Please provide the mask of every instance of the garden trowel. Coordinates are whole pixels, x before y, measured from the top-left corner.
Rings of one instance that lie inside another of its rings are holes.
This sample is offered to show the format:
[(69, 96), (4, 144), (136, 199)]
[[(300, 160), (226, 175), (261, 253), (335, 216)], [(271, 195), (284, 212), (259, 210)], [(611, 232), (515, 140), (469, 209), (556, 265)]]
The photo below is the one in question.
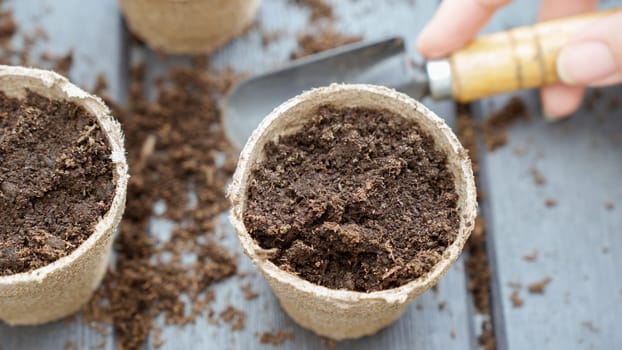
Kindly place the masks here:
[(223, 121), (227, 135), (233, 144), (241, 148), (260, 121), (280, 104), (306, 90), (335, 83), (363, 83), (383, 85), (397, 89), (419, 100), (427, 96), (437, 99), (452, 98), (460, 102), (468, 102), (495, 94), (540, 86), (558, 81), (555, 63), (560, 49), (572, 36), (596, 18), (603, 17), (622, 9), (616, 8), (517, 28), (480, 37), (447, 58), (416, 63), (407, 55), (404, 41), (400, 38), (391, 38), (374, 42), (355, 43), (299, 59), (286, 66), (262, 75), (249, 78), (236, 86), (225, 101)]

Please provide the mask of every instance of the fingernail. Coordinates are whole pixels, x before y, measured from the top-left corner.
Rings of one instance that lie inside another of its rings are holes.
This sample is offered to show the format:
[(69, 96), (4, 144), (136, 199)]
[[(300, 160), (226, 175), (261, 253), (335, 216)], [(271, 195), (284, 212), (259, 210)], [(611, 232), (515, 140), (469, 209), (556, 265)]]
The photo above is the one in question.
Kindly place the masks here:
[(569, 84), (585, 84), (605, 78), (617, 72), (617, 67), (610, 49), (606, 44), (600, 41), (585, 41), (571, 44), (561, 49), (557, 61), (557, 72), (562, 82)]

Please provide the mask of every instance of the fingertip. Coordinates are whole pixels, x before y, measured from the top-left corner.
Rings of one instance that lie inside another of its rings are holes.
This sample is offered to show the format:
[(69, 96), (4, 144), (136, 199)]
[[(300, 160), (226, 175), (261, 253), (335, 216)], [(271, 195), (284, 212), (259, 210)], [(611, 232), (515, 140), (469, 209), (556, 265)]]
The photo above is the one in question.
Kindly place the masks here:
[(434, 59), (443, 57), (442, 51), (432, 45), (429, 45), (429, 44), (425, 42), (421, 43), (417, 42), (417, 49), (420, 54), (424, 57), (428, 59)]
[(423, 56), (427, 58), (439, 58), (445, 56), (450, 53), (451, 48), (444, 44), (447, 41), (437, 37), (435, 28), (433, 23), (430, 23), (423, 29), (418, 38), (416, 42), (416, 47), (419, 53)]
[(546, 120), (553, 121), (562, 119), (567, 117), (574, 113), (580, 106), (582, 102), (584, 94), (584, 89), (580, 87), (576, 87), (560, 84), (553, 84), (541, 88), (540, 93), (542, 104), (543, 116)]

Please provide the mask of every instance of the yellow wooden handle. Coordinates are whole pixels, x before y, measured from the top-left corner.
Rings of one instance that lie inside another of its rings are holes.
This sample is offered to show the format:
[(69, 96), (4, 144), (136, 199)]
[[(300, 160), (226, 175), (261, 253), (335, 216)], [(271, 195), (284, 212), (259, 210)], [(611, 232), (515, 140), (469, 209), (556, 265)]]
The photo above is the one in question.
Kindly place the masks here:
[(544, 85), (557, 82), (556, 60), (561, 47), (575, 34), (595, 19), (607, 16), (622, 9), (621, 7), (613, 9), (545, 22), (484, 36), (474, 40), (468, 45), (450, 56), (452, 91), (453, 97), (460, 102), (468, 102), (495, 94)]

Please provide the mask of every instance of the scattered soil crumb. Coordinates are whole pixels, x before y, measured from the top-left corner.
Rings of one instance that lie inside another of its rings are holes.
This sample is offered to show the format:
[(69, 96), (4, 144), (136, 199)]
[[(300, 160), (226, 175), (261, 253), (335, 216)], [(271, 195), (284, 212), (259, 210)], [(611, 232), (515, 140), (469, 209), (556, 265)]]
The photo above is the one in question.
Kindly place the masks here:
[(612, 203), (614, 202), (608, 201), (605, 203), (605, 207), (607, 210), (611, 210), (615, 208), (614, 204)]
[(519, 290), (513, 290), (510, 298), (513, 306), (513, 307), (518, 308), (518, 307), (522, 307), (524, 303), (523, 299), (519, 297)]
[(456, 339), (456, 331), (457, 330), (453, 329), (449, 332), (449, 336), (452, 338), (450, 339)]
[[(107, 99), (107, 103), (123, 126), (130, 169), (126, 210), (115, 244), (116, 258), (115, 267), (108, 272), (103, 284), (86, 307), (85, 320), (109, 322), (113, 324), (118, 346), (127, 349), (141, 348), (157, 325), (155, 321), (161, 314), (166, 324), (185, 325), (208, 312), (208, 320), (214, 321), (215, 317), (209, 306), (216, 296), (210, 288), (214, 283), (235, 275), (237, 271), (237, 258), (219, 243), (214, 231), (218, 224), (217, 216), (229, 207), (223, 191), (236, 165), (236, 153), (227, 140), (223, 131), (217, 99), (232, 84), (232, 72), (209, 72), (204, 63), (195, 60), (193, 67), (172, 67), (157, 89), (157, 98), (152, 102), (143, 96), (144, 65), (139, 65), (131, 69), (128, 107), (122, 107)], [(162, 217), (177, 223), (167, 241), (159, 242), (149, 234), (150, 221), (155, 203), (161, 200), (167, 205)], [(189, 187), (196, 193), (194, 206), (189, 207)], [(232, 319), (232, 327), (238, 328), (243, 324), (242, 316)], [(186, 262), (182, 258), (189, 255), (197, 257), (194, 261)], [(224, 157), (224, 162), (216, 160)]]
[(55, 55), (46, 52), (41, 55), (41, 60), (51, 63), (54, 71), (62, 75), (67, 77), (69, 76), (69, 72), (73, 63), (73, 58), (74, 56), (72, 50), (67, 53), (62, 55)]
[(470, 242), (467, 246), (469, 256), (465, 262), (465, 266), (469, 280), (467, 286), (473, 297), (476, 308), (480, 313), (484, 313), (490, 310), (490, 278), (491, 272), (488, 263), (488, 258), (486, 250), (485, 225), (484, 219), (480, 216), (476, 218), (474, 230), (471, 235)]
[(220, 318), (225, 322), (231, 324), (231, 330), (243, 330), (245, 327), (246, 312), (237, 309), (230, 304), (225, 310), (220, 313)]
[(438, 284), (436, 284), (431, 287), (431, 289), (433, 294), (435, 298), (438, 297), (439, 291), (439, 289)]
[(446, 302), (445, 301), (441, 301), (438, 303), (438, 307), (439, 311), (443, 311), (444, 310), (446, 306)]
[[(15, 21), (13, 16), (13, 12), (9, 10), (0, 10), (0, 45), (6, 45), (17, 31), (17, 25)], [(0, 2), (0, 5), (2, 5), (2, 2)]]
[(427, 273), (440, 259), (445, 250), (455, 239), (459, 222), (453, 174), (449, 170), (446, 156), (437, 149), (434, 140), (414, 121), (385, 110), (361, 108), (344, 108), (327, 105), (318, 108), (300, 130), (264, 146), (265, 160), (254, 165), (247, 193), (248, 201), (242, 217), (251, 236), (265, 249), (275, 249), (270, 260), (287, 271), (292, 272), (309, 281), (330, 288), (368, 292), (398, 287)]
[(216, 325), (220, 325), (220, 321), (219, 320), (216, 316), (215, 312), (213, 309), (209, 308), (207, 312), (207, 319), (209, 324)]
[(364, 37), (357, 35), (348, 35), (337, 32), (334, 28), (329, 26), (329, 27), (320, 28), (318, 31), (311, 33), (298, 33), (297, 40), (300, 49), (291, 53), (290, 58), (292, 59), (296, 59), (348, 44), (354, 43), (362, 40)]
[(526, 149), (521, 147), (516, 147), (514, 150), (514, 154), (520, 157), (524, 156), (526, 153)]
[(93, 89), (93, 93), (97, 95), (101, 95), (105, 94), (108, 87), (108, 82), (106, 77), (103, 73), (99, 73), (96, 78), (96, 82), (94, 87)]
[(337, 344), (338, 343), (334, 340), (328, 338), (320, 337), (320, 342), (325, 346), (331, 349), (335, 348)]
[(514, 96), (499, 110), (492, 112), (484, 122), (482, 126), (484, 141), (488, 150), (492, 152), (498, 148), (506, 144), (508, 140), (507, 132), (510, 126), (517, 121), (520, 120), (530, 119), (529, 111), (525, 103), (521, 98)]
[(76, 341), (67, 340), (64, 344), (64, 349), (67, 350), (79, 350), (80, 348), (79, 343)]
[(261, 343), (275, 345), (275, 346), (283, 344), (286, 340), (294, 341), (294, 336), (293, 332), (275, 331), (277, 332), (266, 332), (262, 333), (259, 340)]
[[(490, 321), (491, 314), (490, 305), (490, 271), (486, 243), (486, 238), (485, 221), (479, 214), (475, 221), (475, 226), (471, 236), (467, 242), (465, 248), (468, 254), (465, 261), (465, 268), (468, 279), (468, 289), (471, 294), (475, 306), (476, 312), (487, 317), (481, 324), (482, 332), (478, 339), (479, 345), (485, 350), (494, 350), (496, 342), (494, 336), (494, 330)], [(457, 105), (457, 136), (464, 147), (468, 150), (475, 178), (477, 184), (479, 181), (479, 173), (480, 169), (479, 162), (479, 148), (477, 140), (478, 125), (469, 114), (465, 105)], [(478, 201), (482, 201), (485, 196), (478, 191)]]
[(291, 0), (295, 3), (305, 6), (309, 8), (311, 12), (310, 19), (312, 23), (317, 22), (321, 20), (326, 20), (330, 22), (334, 21), (335, 18), (332, 6), (324, 0)]
[(478, 338), (478, 342), (480, 345), (482, 350), (496, 350), (496, 341), (491, 321), (488, 319), (482, 322), (482, 330), (480, 335)]
[(549, 277), (546, 277), (541, 281), (533, 283), (529, 285), (528, 286), (528, 291), (533, 294), (544, 294), (546, 286), (553, 280)]
[(164, 342), (163, 343), (162, 334), (162, 329), (158, 327), (152, 330), (153, 337), (152, 340), (152, 345), (156, 348), (158, 348), (162, 346)]
[(530, 262), (533, 262), (537, 260), (538, 256), (538, 252), (536, 251), (533, 252), (528, 254), (527, 254), (523, 256), (523, 260)]
[(265, 47), (269, 46), (271, 44), (275, 41), (279, 39), (284, 34), (280, 31), (275, 31), (265, 32), (265, 31), (261, 33), (261, 38), (262, 46)]
[(252, 286), (250, 282), (248, 282), (241, 286), (241, 290), (243, 291), (243, 295), (246, 300), (248, 300), (255, 299), (257, 296), (258, 298), (258, 293), (257, 293), (252, 290)]
[(543, 185), (546, 183), (546, 179), (538, 169), (534, 167), (535, 168), (531, 168), (530, 172), (531, 172), (534, 182), (537, 185)]
[(553, 207), (557, 205), (557, 201), (554, 199), (549, 197), (545, 199), (545, 205), (548, 207)]

